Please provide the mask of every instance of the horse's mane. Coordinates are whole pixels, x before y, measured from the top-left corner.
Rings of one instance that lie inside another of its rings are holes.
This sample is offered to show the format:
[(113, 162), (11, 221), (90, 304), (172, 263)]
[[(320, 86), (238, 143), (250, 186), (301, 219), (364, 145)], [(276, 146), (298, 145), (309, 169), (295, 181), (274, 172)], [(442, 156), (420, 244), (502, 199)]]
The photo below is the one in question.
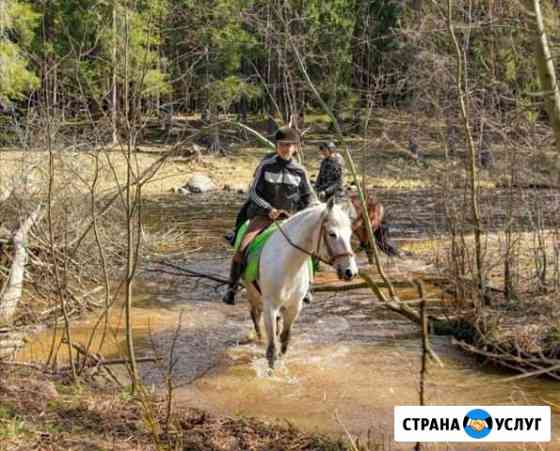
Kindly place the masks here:
[(319, 207), (326, 207), (326, 205), (320, 202), (316, 202), (292, 215), (287, 219), (286, 224), (292, 223), (293, 222), (297, 222), (302, 216), (306, 215), (312, 211), (313, 210), (318, 208)]
[[(300, 218), (312, 212), (312, 211), (321, 207), (321, 212), (325, 209), (327, 205), (319, 201), (318, 201), (303, 209), (293, 215), (286, 221), (286, 225), (293, 223), (298, 222)], [(345, 214), (352, 220), (352, 208), (351, 204), (347, 205), (342, 205), (341, 203), (334, 204), (340, 208), (341, 212)]]

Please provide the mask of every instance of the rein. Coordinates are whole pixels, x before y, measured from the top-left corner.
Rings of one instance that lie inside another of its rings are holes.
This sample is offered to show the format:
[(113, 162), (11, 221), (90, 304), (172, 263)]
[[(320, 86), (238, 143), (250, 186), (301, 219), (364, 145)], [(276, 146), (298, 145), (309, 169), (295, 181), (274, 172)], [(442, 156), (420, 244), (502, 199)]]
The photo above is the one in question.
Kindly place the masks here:
[[(281, 223), (275, 220), (274, 222), (286, 240), (291, 246), (317, 260), (325, 264), (332, 266), (337, 259), (344, 257), (351, 257), (355, 255), (353, 252), (347, 252), (338, 254), (334, 254), (333, 250), (324, 234), (324, 227), (326, 218), (323, 218), (321, 221), (319, 238), (317, 243), (317, 247), (315, 251), (311, 252), (303, 248), (295, 243), (291, 240), (283, 229)], [(319, 252), (322, 239), (324, 241), (327, 249), (327, 253), (329, 256), (329, 260), (326, 260), (320, 256)]]

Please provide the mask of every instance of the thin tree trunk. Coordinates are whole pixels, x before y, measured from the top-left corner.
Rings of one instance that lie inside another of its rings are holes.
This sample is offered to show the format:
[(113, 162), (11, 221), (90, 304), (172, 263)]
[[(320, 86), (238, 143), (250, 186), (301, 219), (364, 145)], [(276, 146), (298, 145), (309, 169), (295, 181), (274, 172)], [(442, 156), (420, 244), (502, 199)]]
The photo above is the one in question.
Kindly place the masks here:
[(537, 70), (543, 92), (545, 103), (545, 107), (548, 114), (550, 123), (554, 131), (556, 142), (556, 148), (560, 153), (560, 92), (555, 71), (553, 60), (548, 42), (541, 6), (540, 0), (525, 0), (525, 4), (535, 16), (532, 24), (535, 32), (535, 41)]
[(112, 109), (111, 114), (112, 136), (112, 144), (113, 146), (117, 145), (118, 141), (117, 126), (117, 66), (116, 62), (117, 56), (117, 43), (116, 10), (116, 5), (113, 1), (112, 16), (112, 30), (113, 34), (112, 49), (112, 103), (111, 107)]
[[(56, 259), (52, 207), (53, 207), (53, 195), (55, 183), (54, 152), (52, 139), (53, 135), (51, 127), (52, 121), (51, 106), (51, 98), (49, 95), (49, 73), (48, 68), (53, 66), (50, 56), (45, 60), (44, 75), (44, 94), (46, 124), (48, 159), (47, 217), (48, 221), (49, 248), (52, 260), (57, 293), (64, 320), (64, 333), (67, 346), (68, 358), (72, 372), (73, 381), (77, 382), (77, 377), (74, 359), (72, 353), (72, 343), (68, 313), (67, 313), (65, 296), (60, 274), (59, 265)], [(44, 49), (48, 48), (48, 43), (52, 42), (49, 38), (49, 30), (50, 21), (47, 25), (47, 17), (48, 3), (46, 1), (42, 23), (42, 42)]]
[(126, 342), (129, 361), (129, 368), (133, 394), (137, 390), (138, 372), (135, 354), (133, 337), (132, 312), (132, 290), (134, 275), (134, 255), (133, 240), (132, 219), (134, 214), (131, 196), (131, 192), (133, 180), (132, 171), (132, 151), (134, 146), (133, 137), (133, 131), (129, 113), (129, 52), (129, 33), (128, 8), (126, 8), (125, 23), (125, 43), (124, 66), (125, 71), (124, 84), (124, 98), (125, 116), (127, 131), (127, 165), (126, 188), (127, 252), (127, 275), (126, 280), (125, 303)]
[(447, 24), (450, 37), (456, 53), (456, 85), (462, 120), (468, 147), (469, 157), (469, 164), (471, 212), (474, 227), (475, 247), (475, 255), (478, 286), (480, 290), (480, 297), (481, 303), (484, 296), (484, 280), (481, 239), (482, 231), (479, 206), (479, 191), (477, 163), (475, 146), (472, 135), (469, 115), (466, 102), (466, 95), (463, 84), (465, 80), (464, 54), (460, 46), (455, 34), (452, 16), (452, 0), (448, 0), (447, 5)]

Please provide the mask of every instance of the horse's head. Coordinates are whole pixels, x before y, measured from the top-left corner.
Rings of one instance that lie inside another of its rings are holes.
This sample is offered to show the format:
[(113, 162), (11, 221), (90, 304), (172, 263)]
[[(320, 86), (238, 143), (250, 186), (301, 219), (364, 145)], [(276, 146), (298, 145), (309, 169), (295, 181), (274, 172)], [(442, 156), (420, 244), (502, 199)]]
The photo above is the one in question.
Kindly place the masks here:
[(321, 234), (323, 238), (324, 246), (326, 252), (331, 263), (336, 269), (339, 279), (344, 280), (352, 280), (358, 273), (358, 268), (355, 260), (355, 256), (351, 246), (352, 224), (352, 220), (349, 212), (340, 204), (336, 203), (334, 196), (328, 201), (323, 217)]

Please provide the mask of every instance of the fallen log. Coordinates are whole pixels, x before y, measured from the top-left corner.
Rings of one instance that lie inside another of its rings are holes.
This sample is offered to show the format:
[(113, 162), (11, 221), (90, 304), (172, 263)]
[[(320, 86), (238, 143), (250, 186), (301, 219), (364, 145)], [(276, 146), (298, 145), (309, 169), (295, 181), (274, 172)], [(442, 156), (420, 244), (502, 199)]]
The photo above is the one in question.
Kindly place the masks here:
[[(369, 288), (368, 282), (359, 282), (357, 283), (330, 283), (314, 284), (312, 288), (314, 292), (341, 292), (355, 290), (360, 289)], [(392, 287), (401, 288), (413, 288), (414, 284), (410, 281), (406, 280), (401, 280), (397, 281), (391, 281)], [(387, 288), (387, 284), (381, 280), (376, 283), (381, 288)]]
[[(213, 273), (205, 273), (182, 266), (177, 265), (164, 261), (160, 260), (153, 262), (170, 268), (180, 272), (173, 272), (155, 268), (151, 268), (146, 271), (151, 272), (157, 272), (172, 275), (203, 278), (217, 282), (220, 284), (226, 284), (230, 281), (226, 277)], [(357, 283), (343, 283), (345, 284), (328, 283), (314, 284), (312, 288), (314, 292), (330, 292), (349, 291), (359, 289), (368, 288), (369, 286), (367, 282), (359, 282)], [(392, 282), (393, 286), (399, 288), (410, 288), (415, 286), (411, 281), (405, 280)], [(376, 284), (382, 288), (387, 287), (385, 283), (380, 281)]]
[[(551, 363), (551, 359), (542, 360), (535, 364), (535, 359), (531, 359), (520, 356), (502, 352), (484, 350), (460, 340), (452, 339), (452, 343), (458, 346), (465, 351), (488, 359), (499, 365), (524, 373), (520, 375), (505, 379), (505, 381), (525, 378), (542, 375), (546, 375), (560, 381), (560, 361), (555, 361)], [(531, 370), (526, 369), (531, 367)]]
[[(83, 356), (83, 362), (79, 369), (80, 373), (87, 369), (88, 370), (93, 370), (89, 376), (93, 378), (100, 369), (104, 370), (107, 377), (121, 387), (123, 386), (116, 375), (112, 371), (108, 366), (119, 364), (130, 364), (130, 359), (120, 359), (106, 360), (102, 355), (89, 351), (82, 345), (78, 343), (71, 343), (72, 348), (76, 350), (78, 354)], [(153, 362), (157, 360), (155, 357), (140, 357), (135, 359), (136, 362)], [(72, 366), (66, 366), (58, 370), (61, 371), (67, 371), (72, 370)]]
[(0, 360), (0, 366), (10, 366), (21, 367), (30, 368), (43, 372), (50, 374), (54, 374), (54, 373), (46, 368), (42, 365), (37, 364), (28, 362), (10, 361), (6, 361)]
[(25, 271), (25, 266), (27, 259), (27, 237), (29, 230), (39, 218), (42, 208), (40, 204), (20, 226), (13, 237), (14, 255), (8, 279), (0, 293), (0, 323), (10, 323), (21, 298)]
[[(183, 275), (187, 277), (194, 277), (205, 278), (217, 282), (221, 284), (227, 284), (230, 280), (218, 274), (205, 273), (187, 268), (167, 262), (163, 261), (155, 261), (155, 263), (174, 269), (178, 271)], [(165, 271), (158, 269), (148, 269), (149, 272), (161, 272), (165, 273)]]

